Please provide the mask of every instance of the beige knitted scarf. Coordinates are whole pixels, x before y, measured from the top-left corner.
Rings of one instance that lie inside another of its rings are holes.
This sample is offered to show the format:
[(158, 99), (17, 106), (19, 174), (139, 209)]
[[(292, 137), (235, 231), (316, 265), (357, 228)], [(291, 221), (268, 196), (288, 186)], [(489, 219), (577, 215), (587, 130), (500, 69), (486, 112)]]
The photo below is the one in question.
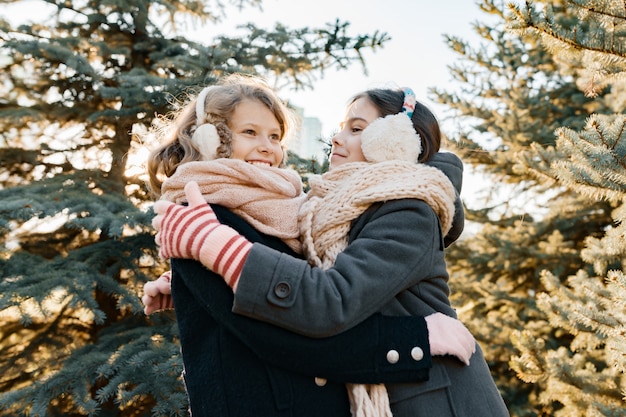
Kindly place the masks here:
[(305, 198), (300, 177), (295, 171), (288, 169), (253, 165), (240, 160), (221, 158), (210, 161), (191, 162), (180, 165), (172, 176), (166, 179), (162, 186), (162, 199), (179, 203), (186, 202), (184, 187), (189, 181), (196, 181), (207, 202), (224, 206), (247, 221), (258, 231), (281, 239), (297, 252), (302, 253), (296, 215)]
[[(359, 162), (344, 164), (320, 176), (309, 178), (311, 189), (299, 213), (300, 232), (306, 257), (312, 265), (327, 269), (333, 265), (337, 256), (347, 245), (351, 223), (373, 203), (406, 198), (413, 198), (425, 201), (437, 214), (441, 222), (444, 235), (450, 230), (454, 213), (455, 190), (447, 177), (440, 170), (421, 164), (395, 160), (376, 163)], [(384, 384), (347, 384), (353, 417), (392, 417), (387, 391)]]

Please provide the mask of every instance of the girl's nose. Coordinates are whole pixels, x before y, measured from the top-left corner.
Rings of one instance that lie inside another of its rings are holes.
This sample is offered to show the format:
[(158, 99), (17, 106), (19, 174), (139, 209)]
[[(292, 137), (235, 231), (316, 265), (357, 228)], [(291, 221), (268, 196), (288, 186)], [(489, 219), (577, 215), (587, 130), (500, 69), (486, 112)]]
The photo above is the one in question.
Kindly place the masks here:
[(340, 136), (340, 132), (335, 132), (332, 137), (331, 140), (332, 145), (340, 145), (342, 140), (341, 140)]
[(260, 135), (259, 137), (258, 150), (262, 152), (271, 152), (272, 150), (271, 141), (269, 137), (265, 135)]

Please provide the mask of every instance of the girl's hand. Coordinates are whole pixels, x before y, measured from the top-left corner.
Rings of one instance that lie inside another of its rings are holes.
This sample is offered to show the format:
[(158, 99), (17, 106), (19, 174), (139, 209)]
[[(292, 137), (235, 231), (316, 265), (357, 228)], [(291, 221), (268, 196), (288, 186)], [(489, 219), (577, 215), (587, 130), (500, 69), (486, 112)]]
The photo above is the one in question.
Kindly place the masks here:
[(444, 355), (454, 355), (466, 365), (469, 365), (470, 358), (476, 349), (476, 343), (474, 338), (467, 328), (458, 320), (441, 313), (435, 313), (425, 317), (429, 335), (429, 340), (431, 356)]
[(157, 280), (151, 281), (144, 284), (144, 294), (142, 298), (142, 302), (144, 305), (144, 314), (149, 315), (157, 311), (174, 308), (173, 299), (171, 295), (171, 271), (167, 271), (160, 276)]

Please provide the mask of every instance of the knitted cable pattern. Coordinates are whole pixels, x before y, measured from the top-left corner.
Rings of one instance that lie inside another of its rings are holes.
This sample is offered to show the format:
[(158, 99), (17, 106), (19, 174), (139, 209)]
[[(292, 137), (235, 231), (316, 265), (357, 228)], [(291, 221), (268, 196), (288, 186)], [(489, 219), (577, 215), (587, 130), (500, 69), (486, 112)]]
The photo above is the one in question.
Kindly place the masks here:
[(426, 165), (394, 160), (377, 163), (356, 162), (342, 165), (320, 176), (314, 176), (309, 179), (310, 189), (307, 200), (301, 207), (299, 213), (299, 224), (304, 253), (311, 264), (326, 269), (333, 265), (338, 254), (345, 249), (352, 221), (358, 217), (374, 203), (407, 198), (423, 200), (434, 210), (441, 222), (444, 235), (450, 230), (454, 214), (455, 191), (447, 176), (437, 169)]
[[(357, 162), (342, 165), (320, 176), (309, 178), (310, 189), (307, 200), (302, 206), (299, 213), (299, 224), (304, 253), (311, 264), (324, 269), (332, 267), (338, 254), (344, 250), (348, 243), (348, 236), (352, 221), (362, 214), (373, 203), (398, 199), (413, 198), (423, 200), (435, 211), (441, 222), (444, 235), (450, 230), (454, 213), (455, 190), (447, 177), (438, 169), (420, 164), (396, 160), (375, 163)], [(353, 417), (392, 417), (387, 390), (384, 384), (347, 384), (352, 414)]]

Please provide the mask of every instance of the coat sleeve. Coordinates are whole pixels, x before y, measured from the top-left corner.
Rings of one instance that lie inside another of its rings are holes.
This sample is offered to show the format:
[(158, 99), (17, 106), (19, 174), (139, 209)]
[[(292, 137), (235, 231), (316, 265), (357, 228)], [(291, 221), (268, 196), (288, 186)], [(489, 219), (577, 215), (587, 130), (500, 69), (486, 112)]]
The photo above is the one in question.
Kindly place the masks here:
[[(425, 281), (430, 286), (439, 286), (444, 291), (437, 291), (443, 299), (448, 297), (447, 281), (448, 277), (443, 256), (444, 248), (439, 220), (433, 210), (423, 201), (407, 199), (388, 202), (368, 210), (355, 222), (348, 246), (337, 256), (335, 264), (332, 268), (325, 270), (309, 266), (305, 261), (288, 256), (258, 244), (254, 244), (244, 266), (235, 296), (234, 312), (252, 317), (313, 337), (323, 337), (339, 333), (351, 328), (376, 312), (380, 311), (401, 292)], [(424, 310), (422, 316), (435, 312)]]
[[(354, 328), (332, 337), (312, 339), (232, 312), (233, 295), (231, 290), (222, 279), (206, 269), (198, 262), (192, 260), (172, 259), (173, 281), (178, 285), (185, 285), (195, 299), (187, 301), (198, 303), (223, 327), (241, 341), (261, 359), (273, 365), (315, 377), (320, 377), (339, 382), (364, 383), (416, 382), (427, 380), (432, 361), (430, 354), (426, 324), (422, 317), (388, 317), (377, 314), (370, 317)], [(400, 360), (396, 363), (390, 363), (387, 359), (387, 352), (392, 349), (398, 351)], [(423, 356), (413, 354), (416, 347)]]

